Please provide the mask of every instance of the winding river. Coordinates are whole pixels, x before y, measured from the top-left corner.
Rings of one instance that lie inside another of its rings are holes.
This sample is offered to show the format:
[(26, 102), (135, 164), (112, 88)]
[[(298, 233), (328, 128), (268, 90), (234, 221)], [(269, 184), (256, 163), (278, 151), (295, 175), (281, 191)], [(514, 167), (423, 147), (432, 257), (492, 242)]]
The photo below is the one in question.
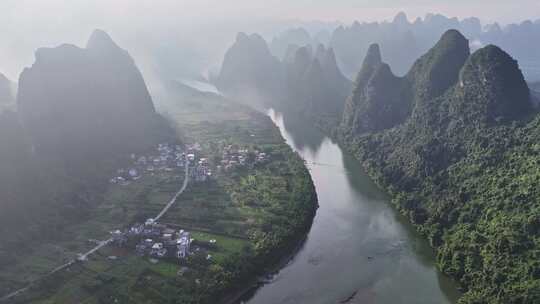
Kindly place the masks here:
[(406, 220), (393, 209), (387, 196), (364, 174), (360, 164), (333, 142), (308, 123), (296, 117), (290, 118), (271, 110), (268, 115), (280, 129), (288, 144), (305, 159), (315, 184), (320, 206), (306, 241), (290, 263), (279, 271), (272, 281), (259, 288), (242, 301), (249, 304), (325, 304), (342, 303), (367, 304), (372, 303), (387, 304), (412, 303), (416, 304), (455, 303), (459, 294), (453, 282), (439, 273), (435, 268), (433, 251)]
[[(436, 271), (434, 250), (393, 207), (385, 193), (378, 188), (364, 172), (359, 162), (345, 152), (334, 142), (316, 129), (311, 123), (270, 110), (267, 114), (279, 128), (286, 141), (306, 161), (316, 188), (320, 205), (306, 241), (291, 261), (276, 274), (271, 281), (254, 290), (238, 303), (251, 304), (454, 304), (460, 295), (453, 281)], [(217, 89), (208, 90), (207, 86), (192, 81), (189, 85), (203, 91), (213, 92)]]

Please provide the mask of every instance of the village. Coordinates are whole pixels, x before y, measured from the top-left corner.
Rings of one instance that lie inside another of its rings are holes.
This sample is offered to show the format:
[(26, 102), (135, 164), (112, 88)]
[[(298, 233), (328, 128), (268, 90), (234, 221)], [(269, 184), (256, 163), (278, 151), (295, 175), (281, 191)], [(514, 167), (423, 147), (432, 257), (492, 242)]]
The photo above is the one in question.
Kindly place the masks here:
[[(208, 158), (198, 157), (202, 149), (199, 143), (192, 144), (186, 146), (185, 150), (179, 145), (174, 145), (166, 143), (162, 143), (157, 146), (156, 154), (138, 156), (135, 154), (131, 154), (132, 165), (128, 168), (122, 168), (117, 170), (117, 175), (110, 179), (110, 183), (125, 186), (140, 179), (143, 175), (148, 174), (152, 176), (161, 172), (171, 172), (188, 169), (191, 179), (197, 182), (204, 182), (212, 177), (213, 172)], [(214, 166), (218, 173), (230, 171), (236, 168), (248, 167), (268, 160), (267, 154), (256, 149), (240, 148), (220, 143), (220, 151), (221, 159)], [(190, 168), (185, 168), (186, 164)]]
[(137, 156), (136, 154), (131, 154), (130, 159), (132, 163), (129, 168), (122, 168), (117, 170), (117, 175), (109, 180), (111, 184), (118, 184), (123, 186), (127, 186), (132, 182), (139, 180), (143, 175), (147, 174), (152, 176), (160, 172), (172, 172), (176, 170), (185, 170), (186, 160), (194, 161), (197, 146), (194, 145), (185, 151), (180, 145), (174, 145), (166, 143), (162, 143), (157, 146), (155, 154)]
[(221, 159), (219, 163), (216, 167), (219, 172), (224, 171), (229, 171), (239, 167), (249, 167), (256, 164), (263, 163), (269, 160), (268, 155), (264, 152), (260, 151), (256, 149), (251, 150), (251, 149), (239, 147), (239, 148), (232, 145), (222, 144), (221, 145)]
[[(263, 163), (269, 160), (269, 156), (265, 152), (245, 147), (239, 147), (222, 143), (218, 144), (218, 150), (213, 152), (214, 156), (212, 164), (208, 157), (200, 157), (202, 149), (199, 143), (183, 146), (162, 143), (157, 146), (155, 154), (139, 156), (133, 154), (129, 155), (132, 162), (130, 167), (117, 170), (117, 175), (110, 180), (111, 184), (126, 186), (141, 179), (145, 175), (153, 176), (160, 173), (171, 173), (188, 170), (186, 175), (192, 182), (203, 183), (208, 181), (214, 177), (212, 167), (218, 174), (226, 174), (241, 168), (251, 168), (255, 165)], [(149, 258), (151, 263), (156, 263), (162, 260), (178, 263), (182, 263), (186, 258), (195, 253), (205, 254), (207, 260), (211, 260), (213, 256), (207, 252), (216, 246), (217, 241), (213, 239), (204, 242), (195, 240), (190, 232), (172, 225), (160, 223), (155, 218), (148, 218), (145, 223), (135, 223), (130, 227), (123, 230), (117, 230), (110, 232), (111, 236), (110, 243), (115, 246), (129, 249), (139, 256)], [(117, 259), (111, 255), (110, 259)]]
[(159, 224), (152, 219), (148, 219), (145, 224), (136, 224), (125, 231), (118, 230), (111, 232), (112, 240), (112, 244), (119, 247), (129, 247), (134, 248), (136, 254), (142, 257), (150, 257), (155, 262), (159, 259), (180, 260), (185, 259), (190, 253), (191, 244), (194, 240), (189, 232), (179, 229), (175, 229), (163, 224)]

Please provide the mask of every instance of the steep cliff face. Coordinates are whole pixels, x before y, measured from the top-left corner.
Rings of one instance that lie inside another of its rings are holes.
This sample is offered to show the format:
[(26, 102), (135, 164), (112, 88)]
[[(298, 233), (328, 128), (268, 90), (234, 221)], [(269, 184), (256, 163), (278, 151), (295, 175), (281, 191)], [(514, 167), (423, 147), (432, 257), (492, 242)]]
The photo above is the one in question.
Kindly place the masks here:
[(54, 48), (38, 49), (35, 63), (21, 74), (18, 93), (18, 112), (1, 112), (0, 118), (0, 236), (4, 241), (0, 243), (0, 268), (16, 260), (18, 253), (26, 253), (30, 240), (55, 236), (68, 223), (76, 221), (87, 216), (91, 207), (100, 202), (108, 179), (114, 170), (129, 154), (142, 152), (159, 142), (174, 140), (174, 132), (156, 112), (142, 76), (129, 54), (120, 48), (103, 31), (96, 31), (92, 35), (86, 48), (64, 45)]
[[(535, 303), (539, 301), (538, 268), (538, 211), (540, 207), (540, 195), (537, 185), (539, 174), (536, 164), (540, 163), (538, 144), (540, 137), (540, 116), (533, 111), (530, 92), (516, 61), (498, 47), (487, 46), (470, 55), (466, 39), (456, 31), (448, 31), (428, 53), (420, 58), (404, 78), (395, 79), (386, 65), (381, 63), (376, 50), (366, 60), (357, 80), (357, 85), (346, 107), (340, 135), (342, 141), (360, 159), (371, 176), (391, 193), (396, 205), (418, 228), (438, 250), (437, 261), (440, 268), (460, 282), (466, 292), (460, 303)], [(392, 104), (390, 96), (410, 106), (410, 113), (400, 122), (385, 111), (387, 105)], [(392, 129), (376, 124), (386, 119), (393, 119)], [(355, 117), (348, 115), (347, 111), (361, 113)], [(395, 93), (395, 86), (403, 86)]]
[(105, 32), (97, 30), (91, 36), (85, 49), (70, 45), (64, 45), (54, 48), (42, 48), (37, 51), (35, 63), (24, 70), (20, 77), (18, 95), (18, 108), (23, 124), (29, 135), (37, 153), (56, 154), (69, 158), (80, 159), (86, 157), (103, 157), (112, 153), (124, 152), (142, 147), (151, 141), (147, 140), (152, 137), (157, 118), (152, 101), (142, 76), (129, 54), (117, 46)]
[(293, 60), (285, 63), (287, 91), (287, 104), (292, 108), (303, 112), (314, 117), (337, 117), (343, 112), (343, 108), (346, 97), (351, 88), (351, 83), (340, 71), (337, 65), (334, 53), (332, 49), (328, 49), (321, 45), (319, 45), (314, 53), (310, 46), (301, 47), (297, 50)]
[(2, 74), (0, 72), (0, 106), (3, 105), (12, 104), (14, 101), (14, 96), (12, 86), (12, 84), (10, 80)]
[[(457, 102), (453, 103), (453, 110), (468, 115), (473, 119), (479, 120), (489, 123), (519, 119), (529, 113), (532, 108), (530, 92), (516, 61), (498, 47), (490, 45), (475, 52), (469, 59), (460, 73), (459, 85)], [(472, 116), (475, 112), (478, 115)]]
[(517, 59), (522, 65), (522, 69), (528, 80), (535, 81), (540, 80), (540, 73), (538, 69), (538, 62), (540, 62), (540, 54), (537, 47), (531, 47), (531, 43), (540, 41), (540, 21), (525, 21), (518, 24), (510, 24), (503, 26), (496, 24), (482, 24), (478, 18), (473, 18), (458, 19), (436, 14), (430, 14), (410, 21), (404, 13), (400, 13), (390, 22), (356, 22), (349, 26), (341, 26), (334, 31), (329, 44), (336, 52), (341, 69), (347, 76), (351, 77), (356, 74), (361, 67), (361, 62), (365, 55), (370, 44), (377, 43), (381, 46), (385, 60), (397, 75), (403, 75), (409, 71), (415, 60), (432, 47), (444, 32), (450, 29), (457, 29), (473, 42), (476, 47), (491, 44), (499, 46)]
[(380, 50), (378, 44), (372, 44), (369, 49), (360, 71), (355, 82), (352, 94), (346, 102), (341, 124), (341, 129), (346, 132), (359, 135), (368, 132), (378, 131), (390, 128), (400, 123), (405, 119), (409, 112), (410, 102), (407, 98), (402, 98), (402, 93), (404, 85), (403, 79), (395, 76), (388, 65), (382, 62)]
[(415, 63), (405, 77), (408, 83), (414, 101), (420, 105), (421, 103), (432, 99), (439, 96), (456, 83), (461, 69), (470, 54), (469, 46), (469, 42), (462, 34), (455, 30), (450, 30), (445, 32), (435, 46), (419, 59)]
[(417, 60), (409, 72), (402, 78), (394, 76), (389, 66), (382, 63), (380, 49), (377, 44), (371, 45), (355, 83), (355, 87), (346, 104), (341, 126), (342, 130), (356, 135), (391, 128), (404, 122), (412, 114), (416, 111), (421, 111), (425, 104), (444, 94), (451, 87), (456, 84), (460, 71), (470, 54), (467, 39), (457, 31), (451, 29), (443, 35), (437, 44), (424, 55)]
[(343, 110), (345, 101), (352, 89), (352, 82), (347, 78), (344, 75), (339, 68), (337, 62), (334, 50), (331, 48), (324, 48), (321, 44), (318, 48), (322, 47), (323, 51), (318, 60), (321, 64), (323, 73), (326, 77), (327, 84), (332, 95), (334, 95), (336, 99), (335, 103), (338, 104), (336, 108), (340, 114)]
[(368, 82), (363, 96), (364, 100), (358, 112), (358, 116), (355, 119), (355, 130), (360, 132), (367, 131), (377, 131), (390, 128), (403, 121), (409, 113), (409, 105), (403, 102), (401, 98), (401, 92), (402, 80), (394, 75), (388, 64), (381, 64), (375, 70)]
[[(352, 137), (377, 133), (395, 127), (397, 131), (391, 136), (384, 136), (385, 145), (400, 145), (400, 155), (388, 154), (390, 160), (394, 155), (399, 163), (409, 163), (409, 168), (416, 168), (401, 176), (419, 180), (450, 165), (471, 152), (468, 146), (458, 142), (475, 133), (477, 129), (504, 123), (524, 117), (532, 110), (531, 97), (526, 83), (516, 62), (502, 50), (494, 46), (485, 47), (470, 55), (467, 41), (458, 31), (452, 30), (444, 34), (438, 43), (415, 63), (410, 72), (403, 78), (394, 77), (387, 64), (381, 63), (377, 45), (372, 45), (356, 81), (356, 86), (347, 102), (341, 126), (342, 133)], [(417, 176), (409, 176), (411, 172), (421, 173)]]

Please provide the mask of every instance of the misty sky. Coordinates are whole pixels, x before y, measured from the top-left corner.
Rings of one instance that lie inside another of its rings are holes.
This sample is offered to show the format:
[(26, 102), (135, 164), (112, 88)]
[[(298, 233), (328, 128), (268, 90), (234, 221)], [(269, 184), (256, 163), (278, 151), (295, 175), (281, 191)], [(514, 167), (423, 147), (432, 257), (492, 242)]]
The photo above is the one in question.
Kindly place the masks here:
[[(540, 19), (540, 0), (534, 0), (368, 0), (207, 0), (0, 0), (0, 72), (15, 80), (23, 67), (32, 63), (34, 50), (40, 46), (54, 46), (66, 42), (83, 45), (92, 29), (99, 28), (108, 31), (119, 44), (129, 49), (147, 75), (152, 64), (146, 46), (167, 43), (180, 47), (178, 55), (195, 57), (200, 61), (204, 56), (197, 51), (213, 47), (211, 43), (218, 40), (222, 42), (233, 40), (235, 31), (260, 32), (270, 32), (279, 30), (278, 22), (283, 26), (294, 24), (289, 20), (313, 20), (349, 22), (355, 20), (364, 21), (389, 20), (399, 11), (405, 11), (411, 19), (433, 12), (458, 17), (477, 16), (485, 22), (497, 21), (501, 23), (520, 22), (524, 19)], [(222, 47), (214, 48), (216, 52), (223, 52)]]

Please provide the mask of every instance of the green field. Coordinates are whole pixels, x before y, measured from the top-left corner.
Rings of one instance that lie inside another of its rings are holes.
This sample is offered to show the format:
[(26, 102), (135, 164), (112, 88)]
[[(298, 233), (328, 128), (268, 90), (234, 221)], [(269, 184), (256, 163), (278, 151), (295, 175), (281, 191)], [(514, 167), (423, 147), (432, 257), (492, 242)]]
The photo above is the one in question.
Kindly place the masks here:
[(4, 267), (0, 273), (0, 286), (4, 293), (24, 286), (29, 282), (39, 278), (56, 267), (76, 257), (78, 253), (85, 252), (95, 246), (89, 239), (103, 240), (109, 238), (109, 232), (113, 230), (123, 228), (135, 222), (140, 221), (156, 214), (161, 207), (167, 203), (183, 182), (183, 172), (178, 172), (173, 174), (161, 174), (153, 176), (145, 176), (136, 182), (126, 186), (112, 185), (104, 195), (104, 200), (91, 209), (85, 219), (62, 228), (58, 234), (53, 239), (45, 240), (38, 239), (32, 242), (32, 247), (18, 258), (16, 263)]

